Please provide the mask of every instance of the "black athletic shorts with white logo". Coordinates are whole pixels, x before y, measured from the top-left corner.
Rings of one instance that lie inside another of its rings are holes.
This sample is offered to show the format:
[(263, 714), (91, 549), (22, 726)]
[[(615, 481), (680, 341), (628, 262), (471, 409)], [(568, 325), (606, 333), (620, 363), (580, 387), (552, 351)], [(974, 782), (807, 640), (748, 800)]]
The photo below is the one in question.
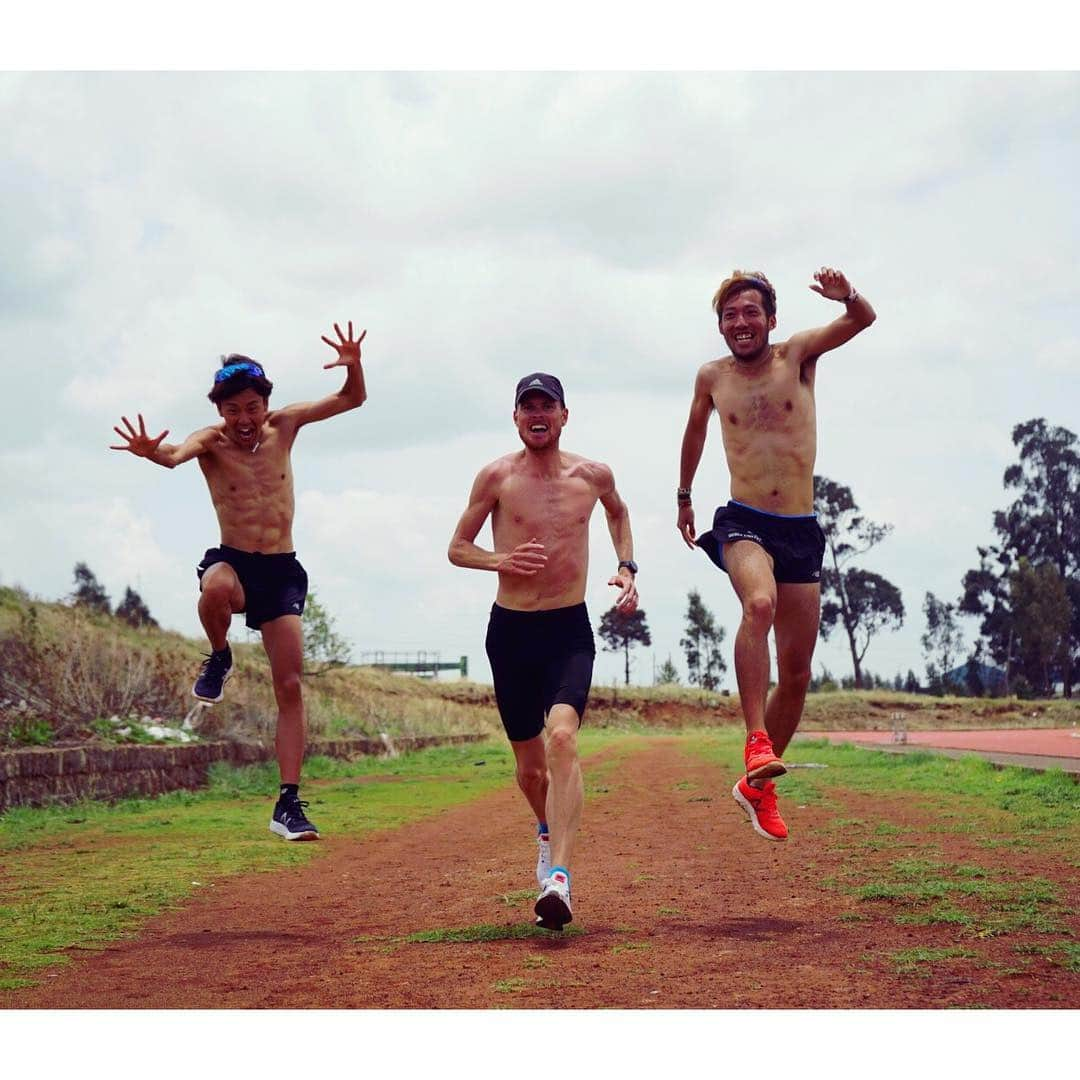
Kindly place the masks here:
[(208, 550), (196, 570), (201, 582), (205, 572), (213, 565), (224, 562), (231, 566), (236, 573), (244, 592), (246, 625), (257, 631), (263, 623), (284, 615), (302, 615), (308, 589), (308, 576), (293, 552), (268, 554), (248, 552), (223, 545)]
[(819, 583), (826, 539), (815, 514), (803, 515), (780, 515), (758, 510), (745, 504), (732, 500), (715, 511), (712, 529), (698, 536), (696, 542), (716, 565), (727, 573), (723, 560), (723, 544), (740, 540), (749, 540), (762, 546), (774, 560), (774, 578), (777, 583)]
[(586, 605), (582, 603), (571, 607), (534, 611), (520, 611), (493, 605), (486, 638), (486, 649), (491, 666), (498, 709), (508, 738), (516, 742), (534, 738), (542, 732), (546, 715), (555, 704), (569, 704), (583, 718), (592, 679), (595, 645)]

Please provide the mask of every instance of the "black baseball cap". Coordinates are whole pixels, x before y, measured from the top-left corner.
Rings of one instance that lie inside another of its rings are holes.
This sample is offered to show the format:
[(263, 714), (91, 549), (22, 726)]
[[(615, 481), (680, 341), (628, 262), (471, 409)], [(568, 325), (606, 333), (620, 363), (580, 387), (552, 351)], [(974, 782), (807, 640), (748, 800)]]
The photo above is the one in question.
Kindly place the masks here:
[(518, 382), (515, 394), (515, 406), (520, 403), (523, 396), (532, 391), (541, 392), (565, 405), (564, 391), (560, 380), (553, 375), (542, 373), (534, 373), (524, 377)]

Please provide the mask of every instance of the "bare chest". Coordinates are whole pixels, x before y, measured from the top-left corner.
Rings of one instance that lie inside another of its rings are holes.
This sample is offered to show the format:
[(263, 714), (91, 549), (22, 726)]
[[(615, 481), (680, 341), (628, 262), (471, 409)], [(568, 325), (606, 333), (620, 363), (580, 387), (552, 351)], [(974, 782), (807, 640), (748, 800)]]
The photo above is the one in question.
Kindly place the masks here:
[(272, 500), (290, 492), (292, 485), (291, 461), (288, 451), (276, 433), (271, 432), (253, 452), (230, 444), (225, 444), (202, 460), (205, 475), (215, 501), (247, 500), (253, 498)]
[(769, 432), (792, 433), (813, 422), (814, 407), (812, 385), (802, 380), (798, 368), (777, 364), (752, 378), (736, 370), (726, 371), (717, 382), (713, 397), (714, 404), (720, 417), (725, 436), (738, 437), (742, 434)]
[(561, 477), (543, 481), (535, 478), (511, 478), (501, 492), (496, 514), (501, 524), (521, 532), (529, 532), (532, 536), (563, 534), (586, 529), (596, 501), (595, 490), (585, 480), (574, 477)]

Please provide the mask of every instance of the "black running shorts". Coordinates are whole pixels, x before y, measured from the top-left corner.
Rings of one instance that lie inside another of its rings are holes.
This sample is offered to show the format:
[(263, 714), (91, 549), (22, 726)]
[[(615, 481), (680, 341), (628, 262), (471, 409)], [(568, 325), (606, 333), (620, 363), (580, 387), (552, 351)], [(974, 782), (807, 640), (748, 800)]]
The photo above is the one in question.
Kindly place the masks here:
[(698, 536), (696, 542), (716, 565), (727, 573), (723, 560), (723, 544), (739, 540), (749, 540), (762, 546), (774, 560), (774, 578), (777, 583), (819, 583), (826, 541), (815, 515), (779, 515), (762, 511), (732, 500), (715, 511), (712, 529)]
[(271, 554), (253, 553), (223, 545), (206, 551), (204, 558), (197, 568), (197, 574), (201, 582), (204, 573), (213, 565), (224, 562), (231, 566), (236, 573), (245, 594), (246, 626), (257, 631), (263, 623), (284, 615), (302, 615), (308, 589), (307, 574), (293, 552)]
[(543, 731), (546, 715), (555, 704), (565, 704), (574, 708), (580, 721), (583, 717), (591, 684), (595, 645), (585, 602), (571, 607), (534, 611), (520, 611), (493, 605), (486, 638), (486, 649), (492, 669), (496, 699), (501, 719), (509, 739), (516, 742), (534, 738)]

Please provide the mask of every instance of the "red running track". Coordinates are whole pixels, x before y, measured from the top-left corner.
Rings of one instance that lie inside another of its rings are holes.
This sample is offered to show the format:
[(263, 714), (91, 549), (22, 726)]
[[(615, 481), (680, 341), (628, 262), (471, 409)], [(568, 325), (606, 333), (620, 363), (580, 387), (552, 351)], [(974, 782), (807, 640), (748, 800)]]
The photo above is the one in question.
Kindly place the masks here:
[(1080, 773), (1080, 728), (1060, 729), (1010, 729), (974, 730), (907, 731), (905, 744), (897, 744), (891, 731), (804, 732), (797, 736), (801, 739), (825, 738), (834, 743), (847, 743), (897, 751), (907, 748), (939, 750), (954, 756), (964, 752), (976, 753), (998, 763), (1021, 765), (1037, 768), (1062, 768), (1069, 772)]

